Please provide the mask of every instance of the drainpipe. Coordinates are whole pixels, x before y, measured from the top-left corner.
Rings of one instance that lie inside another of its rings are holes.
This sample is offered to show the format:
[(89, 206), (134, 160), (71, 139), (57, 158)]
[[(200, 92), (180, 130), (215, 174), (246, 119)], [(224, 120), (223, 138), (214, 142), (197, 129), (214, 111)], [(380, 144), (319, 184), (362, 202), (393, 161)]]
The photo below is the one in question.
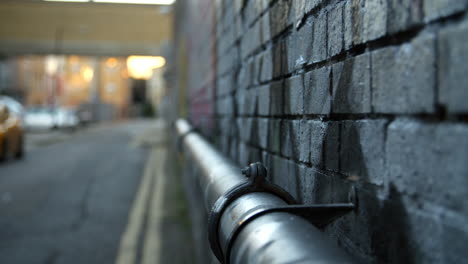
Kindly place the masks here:
[(180, 119), (176, 122), (176, 128), (179, 138), (179, 147), (187, 154), (198, 170), (198, 182), (202, 190), (206, 209), (209, 214), (208, 234), (213, 252), (220, 262), (236, 264), (253, 263), (354, 263), (351, 259), (333, 244), (319, 229), (354, 208), (354, 203), (315, 205), (300, 205), (294, 204), (293, 198), (279, 187), (266, 180), (266, 169), (259, 163), (252, 164), (247, 168), (242, 170), (217, 150), (206, 140), (191, 127), (187, 121)]

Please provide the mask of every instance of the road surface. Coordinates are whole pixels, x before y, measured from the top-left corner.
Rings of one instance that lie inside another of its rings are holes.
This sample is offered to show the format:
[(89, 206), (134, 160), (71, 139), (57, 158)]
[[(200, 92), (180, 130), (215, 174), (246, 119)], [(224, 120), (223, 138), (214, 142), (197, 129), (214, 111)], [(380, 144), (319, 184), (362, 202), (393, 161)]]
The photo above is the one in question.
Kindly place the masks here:
[(74, 133), (57, 141), (49, 140), (50, 144), (42, 144), (28, 148), (25, 158), (18, 161), (10, 160), (0, 165), (0, 263), (50, 264), (63, 263), (71, 264), (76, 263), (115, 263), (123, 234), (127, 228), (127, 221), (143, 174), (149, 148), (135, 140), (146, 128), (152, 125), (150, 120), (98, 126)]

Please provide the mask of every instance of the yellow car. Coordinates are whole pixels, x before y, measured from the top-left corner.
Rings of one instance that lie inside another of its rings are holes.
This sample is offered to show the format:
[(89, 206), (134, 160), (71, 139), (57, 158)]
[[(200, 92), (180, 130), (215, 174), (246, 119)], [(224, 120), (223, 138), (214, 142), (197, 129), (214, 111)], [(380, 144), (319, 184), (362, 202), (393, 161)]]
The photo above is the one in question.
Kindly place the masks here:
[(4, 103), (0, 102), (0, 162), (12, 156), (20, 159), (23, 155), (23, 145), (24, 133), (21, 120), (16, 114), (12, 113), (9, 109)]

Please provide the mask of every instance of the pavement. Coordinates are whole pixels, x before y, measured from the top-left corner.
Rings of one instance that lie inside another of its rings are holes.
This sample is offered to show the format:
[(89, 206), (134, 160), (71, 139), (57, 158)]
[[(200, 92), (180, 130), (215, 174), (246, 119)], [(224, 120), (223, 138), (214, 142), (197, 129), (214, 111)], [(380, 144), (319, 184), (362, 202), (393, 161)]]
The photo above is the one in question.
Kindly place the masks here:
[(115, 263), (119, 264), (162, 263), (192, 263), (190, 227), (186, 211), (186, 202), (179, 179), (178, 166), (167, 136), (167, 129), (164, 122), (156, 120), (138, 120), (125, 122), (101, 124), (70, 133), (57, 131), (51, 133), (27, 134), (26, 154), (23, 160), (10, 160), (0, 165), (0, 263), (42, 263), (46, 264), (67, 263)]

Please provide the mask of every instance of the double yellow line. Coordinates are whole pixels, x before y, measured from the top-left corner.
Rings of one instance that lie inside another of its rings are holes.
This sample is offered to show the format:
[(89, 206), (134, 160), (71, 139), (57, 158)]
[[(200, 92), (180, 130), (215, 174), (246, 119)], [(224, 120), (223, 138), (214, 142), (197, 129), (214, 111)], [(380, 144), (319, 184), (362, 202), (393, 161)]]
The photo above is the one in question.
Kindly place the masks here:
[[(164, 162), (166, 159), (167, 151), (165, 147), (153, 148), (146, 163), (143, 176), (130, 212), (126, 228), (121, 238), (120, 244), (115, 264), (137, 264), (138, 253), (141, 249), (141, 264), (153, 264), (158, 263), (161, 249), (161, 235), (160, 230), (163, 214), (163, 202), (166, 178), (164, 172)], [(145, 237), (140, 249), (139, 241), (141, 237)], [(145, 216), (147, 218), (145, 225)]]

